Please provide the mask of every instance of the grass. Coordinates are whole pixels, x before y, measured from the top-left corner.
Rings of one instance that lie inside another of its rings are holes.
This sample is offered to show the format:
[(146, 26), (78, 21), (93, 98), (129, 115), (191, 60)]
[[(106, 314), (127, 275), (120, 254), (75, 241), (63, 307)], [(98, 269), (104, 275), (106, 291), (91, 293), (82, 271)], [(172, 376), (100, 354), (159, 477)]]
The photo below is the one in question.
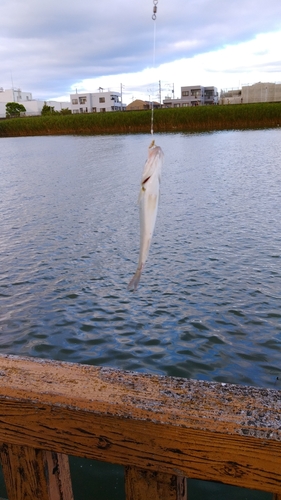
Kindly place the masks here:
[[(256, 104), (250, 104), (215, 106), (205, 106), (154, 110), (154, 132), (187, 132), (236, 129), (249, 129), (277, 127), (281, 125), (281, 103), (260, 103)], [(133, 112), (119, 112), (84, 114), (53, 115), (34, 117), (26, 117), (0, 120), (0, 137), (32, 136), (39, 135), (90, 135), (109, 134), (146, 133), (150, 132), (151, 120), (151, 111), (137, 111)]]

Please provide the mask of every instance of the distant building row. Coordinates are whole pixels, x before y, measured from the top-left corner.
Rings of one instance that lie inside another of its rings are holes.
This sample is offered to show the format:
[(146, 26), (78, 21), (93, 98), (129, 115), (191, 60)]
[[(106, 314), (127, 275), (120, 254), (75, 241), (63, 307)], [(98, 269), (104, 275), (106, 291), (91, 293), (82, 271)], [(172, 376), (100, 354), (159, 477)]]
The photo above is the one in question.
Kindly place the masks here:
[[(19, 89), (4, 90), (0, 87), (0, 118), (6, 117), (6, 103), (11, 102), (15, 102), (23, 104), (26, 110), (26, 115), (40, 115), (44, 104), (48, 105), (57, 111), (68, 108), (73, 114), (84, 113), (139, 110), (151, 109), (152, 105), (150, 101), (135, 100), (127, 106), (122, 103), (122, 94), (118, 92), (104, 91), (100, 87), (99, 92), (91, 93), (80, 93), (70, 94), (70, 102), (47, 101), (33, 100), (31, 92), (23, 92)], [(281, 83), (262, 83), (261, 82), (251, 85), (245, 85), (240, 89), (230, 89), (222, 91), (220, 97), (217, 88), (213, 86), (209, 86), (205, 87), (200, 85), (181, 87), (181, 97), (177, 98), (165, 97), (162, 104), (153, 101), (153, 107), (157, 108), (161, 107), (166, 108), (186, 107), (207, 105), (252, 103), (261, 102), (281, 102)]]

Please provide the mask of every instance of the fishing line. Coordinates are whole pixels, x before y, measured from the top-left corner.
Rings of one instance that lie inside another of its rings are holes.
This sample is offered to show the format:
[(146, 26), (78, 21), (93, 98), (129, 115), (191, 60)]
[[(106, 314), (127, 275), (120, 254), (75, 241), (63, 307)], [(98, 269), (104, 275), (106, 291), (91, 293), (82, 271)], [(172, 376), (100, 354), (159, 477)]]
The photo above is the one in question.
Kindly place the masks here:
[[(153, 69), (155, 69), (155, 63), (156, 43), (156, 17), (158, 0), (153, 0), (153, 10), (152, 19), (154, 22), (154, 26), (153, 45)], [(151, 111), (151, 133), (153, 136), (154, 117), (154, 109), (153, 96), (152, 94)]]

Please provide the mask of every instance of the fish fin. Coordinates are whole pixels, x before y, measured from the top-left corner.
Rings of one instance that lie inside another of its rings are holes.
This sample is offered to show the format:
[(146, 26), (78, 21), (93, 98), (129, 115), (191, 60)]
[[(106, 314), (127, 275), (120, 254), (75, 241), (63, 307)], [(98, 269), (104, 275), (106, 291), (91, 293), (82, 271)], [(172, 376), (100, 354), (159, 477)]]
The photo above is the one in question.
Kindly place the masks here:
[(142, 265), (140, 268), (139, 267), (131, 280), (128, 285), (128, 289), (134, 291), (137, 289), (138, 284), (140, 280), (141, 275), (143, 267)]

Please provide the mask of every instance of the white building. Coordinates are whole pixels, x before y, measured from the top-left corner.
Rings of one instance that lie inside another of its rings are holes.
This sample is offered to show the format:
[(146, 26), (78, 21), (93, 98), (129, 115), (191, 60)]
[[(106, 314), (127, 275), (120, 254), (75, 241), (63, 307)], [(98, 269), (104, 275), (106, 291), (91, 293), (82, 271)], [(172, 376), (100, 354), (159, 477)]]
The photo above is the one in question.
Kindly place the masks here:
[(60, 111), (67, 108), (70, 109), (70, 102), (46, 101), (36, 100), (32, 98), (32, 94), (29, 92), (23, 92), (19, 89), (11, 89), (5, 90), (2, 88), (0, 88), (0, 118), (6, 117), (6, 104), (9, 102), (16, 102), (21, 104), (25, 107), (26, 111), (25, 115), (28, 116), (36, 115), (40, 115), (44, 104), (45, 104), (54, 108), (54, 111)]
[(71, 106), (71, 110), (73, 114), (82, 113), (105, 112), (117, 111), (121, 111), (126, 109), (126, 105), (121, 102), (121, 93), (117, 92), (112, 92), (108, 91), (106, 92), (101, 91), (94, 93), (76, 93), (70, 95)]
[(193, 86), (187, 86), (181, 87), (181, 98), (177, 99), (166, 97), (163, 101), (163, 107), (168, 108), (196, 106), (218, 104), (218, 100), (219, 98), (217, 88), (213, 86), (209, 86), (205, 87), (198, 85)]

